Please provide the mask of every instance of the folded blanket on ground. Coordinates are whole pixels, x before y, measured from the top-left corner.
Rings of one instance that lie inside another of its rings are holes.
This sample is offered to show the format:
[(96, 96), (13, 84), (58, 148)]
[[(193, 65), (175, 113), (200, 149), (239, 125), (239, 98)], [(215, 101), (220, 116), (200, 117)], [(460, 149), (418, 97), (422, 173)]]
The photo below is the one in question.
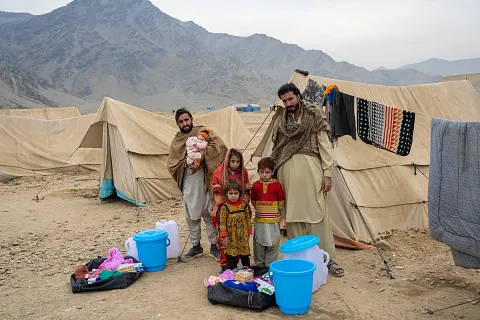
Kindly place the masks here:
[(480, 268), (480, 122), (461, 122), (432, 118), (430, 169), (428, 197), (429, 219), (429, 224), (432, 237), (446, 244), (452, 248), (455, 264), (467, 268)]

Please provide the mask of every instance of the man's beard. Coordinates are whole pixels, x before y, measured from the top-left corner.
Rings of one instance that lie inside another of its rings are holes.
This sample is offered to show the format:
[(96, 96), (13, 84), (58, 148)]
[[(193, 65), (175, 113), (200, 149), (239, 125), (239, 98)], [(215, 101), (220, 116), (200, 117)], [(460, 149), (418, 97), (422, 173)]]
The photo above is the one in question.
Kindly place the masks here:
[(185, 127), (187, 127), (187, 126), (185, 126), (183, 128), (180, 128), (180, 131), (185, 134), (187, 134), (191, 132), (193, 128), (193, 121), (190, 126), (188, 126), (188, 128), (189, 129), (185, 129)]
[(292, 109), (286, 108), (286, 111), (289, 113), (296, 113), (300, 107), (300, 103), (298, 102), (294, 107), (296, 108)]

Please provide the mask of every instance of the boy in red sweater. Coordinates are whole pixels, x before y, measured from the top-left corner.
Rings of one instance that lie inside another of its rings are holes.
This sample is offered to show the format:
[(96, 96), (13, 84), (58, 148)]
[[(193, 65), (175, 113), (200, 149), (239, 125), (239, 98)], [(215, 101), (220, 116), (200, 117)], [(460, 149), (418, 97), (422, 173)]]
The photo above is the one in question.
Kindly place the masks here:
[(269, 158), (262, 158), (258, 164), (258, 172), (260, 176), (259, 180), (253, 183), (251, 191), (251, 200), (255, 210), (254, 243), (254, 261), (257, 266), (270, 266), (270, 264), (278, 259), (280, 239), (280, 226), (286, 224), (279, 211), (284, 207), (285, 196), (281, 183), (272, 177), (274, 166), (274, 162)]

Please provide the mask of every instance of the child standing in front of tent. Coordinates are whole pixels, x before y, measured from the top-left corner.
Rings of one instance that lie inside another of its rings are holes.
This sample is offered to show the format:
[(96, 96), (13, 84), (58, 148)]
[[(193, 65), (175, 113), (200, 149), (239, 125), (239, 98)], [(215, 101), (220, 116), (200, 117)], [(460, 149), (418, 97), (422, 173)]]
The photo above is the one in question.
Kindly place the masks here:
[(221, 240), (228, 263), (228, 268), (231, 270), (237, 268), (238, 259), (242, 261), (242, 266), (250, 266), (250, 261), (249, 257), (250, 253), (249, 242), (249, 238), (252, 233), (252, 226), (249, 205), (241, 198), (243, 187), (239, 185), (237, 181), (229, 181), (225, 189), (227, 199), (220, 207), (219, 219), (220, 223), (219, 235)]
[[(229, 149), (222, 164), (214, 171), (211, 185), (214, 197), (214, 209), (212, 215), (212, 224), (218, 230), (220, 226), (219, 223), (218, 215), (220, 207), (227, 199), (225, 189), (229, 181), (236, 181), (240, 186), (242, 188), (240, 196), (247, 204), (250, 202), (250, 187), (249, 183), (248, 172), (245, 167), (241, 151), (237, 148)], [(224, 251), (223, 245), (219, 235), (217, 245), (220, 250), (220, 257), (219, 262), (223, 272), (228, 268), (229, 263)], [(251, 210), (248, 211), (251, 215)]]
[(251, 196), (252, 204), (255, 209), (254, 244), (254, 261), (257, 266), (270, 266), (270, 264), (278, 259), (280, 239), (280, 226), (285, 224), (280, 212), (284, 205), (285, 197), (283, 188), (280, 182), (272, 177), (275, 164), (270, 158), (263, 158), (258, 163), (258, 172), (260, 176), (259, 180), (253, 183), (251, 191)]

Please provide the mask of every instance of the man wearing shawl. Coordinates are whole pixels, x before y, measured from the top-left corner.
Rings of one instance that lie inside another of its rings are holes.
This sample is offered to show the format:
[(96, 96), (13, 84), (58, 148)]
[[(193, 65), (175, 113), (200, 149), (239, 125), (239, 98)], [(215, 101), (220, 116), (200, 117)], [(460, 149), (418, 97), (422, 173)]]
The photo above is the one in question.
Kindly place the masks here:
[(200, 165), (193, 174), (189, 174), (189, 170), (186, 170), (186, 140), (190, 137), (198, 135), (199, 132), (206, 129), (204, 126), (194, 126), (192, 114), (186, 108), (181, 108), (176, 111), (175, 118), (180, 131), (176, 134), (171, 144), (168, 159), (168, 168), (170, 173), (180, 189), (184, 197), (184, 208), (187, 225), (189, 229), (191, 243), (193, 247), (183, 258), (187, 260), (203, 255), (203, 249), (200, 244), (201, 236), (201, 222), (202, 216), (206, 227), (207, 235), (211, 245), (210, 250), (210, 254), (218, 260), (220, 257), (220, 252), (216, 245), (217, 241), (217, 231), (212, 227), (211, 218), (211, 213), (213, 209), (213, 202), (209, 186), (213, 172), (222, 162), (227, 151), (227, 148), (221, 138), (216, 135), (213, 131), (210, 131), (210, 139), (207, 147)]
[(283, 214), (287, 224), (288, 237), (293, 238), (304, 235), (311, 234), (318, 236), (321, 240), (318, 246), (329, 253), (331, 259), (328, 268), (330, 273), (334, 276), (344, 276), (344, 270), (335, 263), (336, 253), (331, 224), (327, 204), (327, 194), (331, 189), (331, 167), (333, 163), (333, 153), (329, 137), (330, 127), (323, 110), (307, 103), (301, 99), (300, 91), (292, 82), (279, 87), (278, 94), (285, 107), (285, 112), (277, 118), (273, 128), (273, 148), (271, 157), (275, 164), (278, 179), (283, 185), (286, 199)]

